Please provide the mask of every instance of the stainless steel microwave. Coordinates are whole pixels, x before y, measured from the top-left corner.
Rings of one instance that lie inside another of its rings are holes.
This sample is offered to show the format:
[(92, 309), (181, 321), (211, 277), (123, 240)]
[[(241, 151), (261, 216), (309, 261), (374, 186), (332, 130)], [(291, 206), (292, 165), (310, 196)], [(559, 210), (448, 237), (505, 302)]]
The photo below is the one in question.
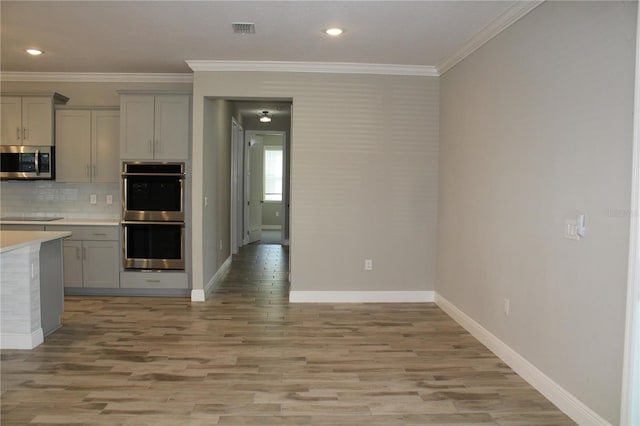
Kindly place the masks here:
[(51, 146), (33, 146), (11, 145), (2, 145), (0, 148), (0, 179), (5, 180), (51, 180), (55, 179), (55, 147)]

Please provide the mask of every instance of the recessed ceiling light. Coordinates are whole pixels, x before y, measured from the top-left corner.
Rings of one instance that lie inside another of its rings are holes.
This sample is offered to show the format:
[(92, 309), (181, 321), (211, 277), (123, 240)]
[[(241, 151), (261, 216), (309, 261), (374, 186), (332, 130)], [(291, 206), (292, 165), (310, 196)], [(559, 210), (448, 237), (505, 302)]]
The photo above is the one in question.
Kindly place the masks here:
[(31, 55), (33, 56), (37, 56), (42, 54), (44, 52), (38, 49), (28, 48), (30, 49), (26, 49), (26, 52)]
[(331, 36), (338, 36), (342, 34), (343, 32), (344, 31), (340, 28), (330, 28), (325, 31), (326, 33), (327, 34)]

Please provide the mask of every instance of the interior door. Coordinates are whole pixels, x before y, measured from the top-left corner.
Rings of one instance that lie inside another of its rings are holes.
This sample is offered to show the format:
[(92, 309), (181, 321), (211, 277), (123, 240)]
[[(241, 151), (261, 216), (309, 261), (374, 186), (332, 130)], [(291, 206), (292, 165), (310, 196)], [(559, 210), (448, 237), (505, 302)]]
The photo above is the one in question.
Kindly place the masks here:
[(264, 165), (263, 136), (255, 135), (250, 139), (249, 158), (250, 156), (248, 181), (250, 182), (249, 201), (249, 243), (261, 240), (262, 217)]

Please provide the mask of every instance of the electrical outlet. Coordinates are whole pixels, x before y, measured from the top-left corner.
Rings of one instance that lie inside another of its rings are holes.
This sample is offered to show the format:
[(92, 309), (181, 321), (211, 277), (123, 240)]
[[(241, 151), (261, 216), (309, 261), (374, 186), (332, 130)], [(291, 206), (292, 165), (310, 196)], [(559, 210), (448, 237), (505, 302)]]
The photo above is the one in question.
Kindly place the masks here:
[(564, 237), (568, 239), (577, 240), (581, 239), (580, 238), (578, 234), (578, 224), (576, 220), (568, 219), (565, 220), (564, 233)]
[(90, 194), (90, 204), (97, 204), (97, 195), (95, 194)]
[(275, 214), (276, 217), (279, 217), (279, 211), (276, 211)]
[(111, 195), (107, 195), (106, 198), (106, 204), (108, 205), (112, 205), (113, 203), (113, 196)]
[(365, 267), (364, 265), (365, 270), (369, 271), (373, 269), (373, 266), (372, 259), (365, 259)]
[(503, 302), (503, 310), (505, 315), (508, 316), (510, 312), (510, 300), (507, 298), (505, 298)]

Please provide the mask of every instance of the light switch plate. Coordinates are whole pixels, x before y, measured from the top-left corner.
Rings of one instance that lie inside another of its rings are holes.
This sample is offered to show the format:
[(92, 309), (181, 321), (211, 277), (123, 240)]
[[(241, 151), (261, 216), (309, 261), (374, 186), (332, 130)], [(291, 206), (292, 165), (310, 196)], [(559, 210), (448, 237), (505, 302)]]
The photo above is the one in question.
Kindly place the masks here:
[(90, 194), (90, 204), (97, 204), (97, 198), (96, 194)]

